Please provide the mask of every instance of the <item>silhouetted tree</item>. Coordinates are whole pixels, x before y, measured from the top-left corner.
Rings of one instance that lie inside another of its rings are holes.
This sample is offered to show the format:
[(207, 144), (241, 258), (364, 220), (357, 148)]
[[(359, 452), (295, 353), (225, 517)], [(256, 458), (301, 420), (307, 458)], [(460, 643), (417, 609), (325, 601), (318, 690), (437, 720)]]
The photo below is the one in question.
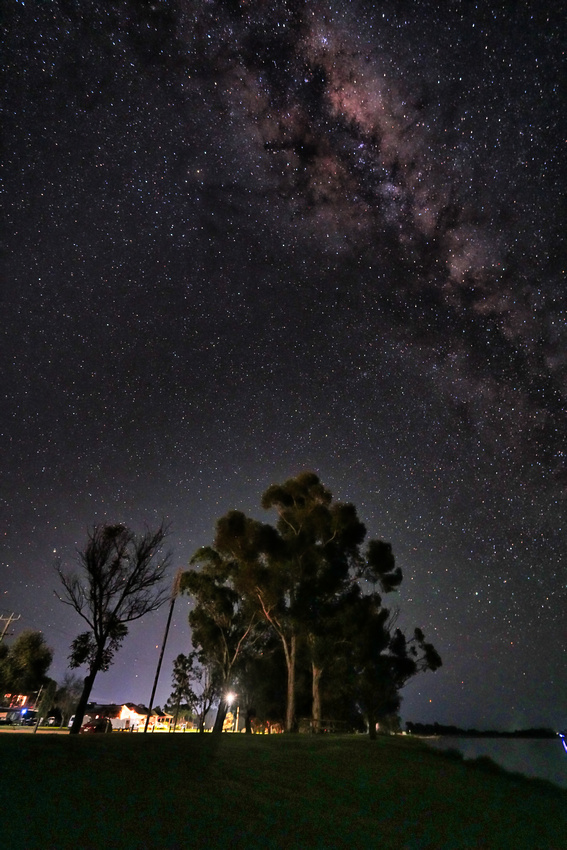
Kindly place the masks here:
[(276, 508), (278, 515), (277, 530), (284, 544), (287, 558), (294, 574), (296, 620), (299, 624), (299, 630), (306, 639), (310, 652), (312, 676), (312, 728), (319, 732), (322, 716), (321, 693), (321, 680), (333, 646), (333, 636), (341, 617), (342, 600), (349, 592), (353, 582), (360, 578), (379, 584), (383, 592), (393, 591), (402, 581), (401, 569), (396, 568), (390, 544), (371, 539), (365, 551), (360, 551), (366, 535), (366, 528), (359, 519), (354, 504), (334, 502), (331, 492), (324, 487), (314, 473), (304, 473), (279, 485), (272, 485), (262, 497), (262, 506), (267, 509)]
[(345, 630), (343, 647), (350, 665), (354, 695), (361, 706), (367, 721), (369, 736), (375, 739), (377, 723), (382, 719), (393, 716), (398, 712), (401, 702), (400, 691), (407, 681), (418, 673), (428, 670), (434, 671), (441, 666), (441, 659), (432, 644), (426, 642), (423, 632), (417, 628), (409, 641), (400, 629), (394, 629), (395, 618), (388, 609), (382, 607), (380, 598), (376, 593), (354, 599), (350, 620)]
[[(222, 732), (228, 705), (225, 697), (232, 685), (233, 672), (244, 648), (251, 639), (257, 619), (256, 612), (250, 611), (233, 586), (233, 563), (225, 559), (211, 547), (204, 547), (196, 552), (190, 563), (200, 565), (200, 570), (188, 570), (182, 574), (180, 585), (181, 591), (187, 593), (196, 601), (189, 615), (193, 645), (198, 648), (201, 665), (209, 668), (209, 684), (221, 697), (213, 732), (218, 733)], [(196, 655), (191, 669), (195, 670)]]
[(76, 637), (71, 646), (70, 663), (72, 669), (86, 664), (88, 669), (70, 733), (79, 732), (96, 675), (100, 670), (107, 670), (129, 630), (127, 624), (157, 609), (169, 599), (169, 593), (161, 584), (170, 561), (170, 554), (160, 555), (166, 532), (162, 524), (155, 532), (148, 531), (138, 537), (124, 525), (96, 525), (89, 534), (87, 545), (79, 554), (80, 572), (67, 575), (58, 567), (58, 573), (65, 592), (58, 598), (77, 612), (90, 628)]
[(83, 682), (79, 675), (67, 672), (64, 677), (62, 683), (55, 694), (54, 702), (61, 715), (61, 725), (63, 726), (67, 724), (72, 714), (74, 714), (83, 689)]
[[(431, 646), (416, 636), (408, 643), (398, 630), (392, 634), (392, 619), (376, 589), (386, 594), (397, 589), (403, 579), (389, 543), (371, 539), (363, 549), (366, 532), (353, 504), (336, 502), (314, 473), (305, 472), (281, 484), (271, 485), (262, 496), (262, 507), (278, 511), (276, 528), (253, 519), (234, 509), (218, 520), (213, 546), (199, 551), (193, 560), (203, 564), (201, 573), (194, 573), (192, 580), (196, 588), (199, 581), (209, 582), (215, 569), (216, 608), (221, 600), (229, 623), (234, 611), (247, 612), (239, 633), (239, 651), (245, 657), (250, 638), (258, 633), (262, 622), (276, 635), (281, 645), (287, 673), (285, 729), (290, 732), (295, 726), (298, 658), (307, 659), (311, 669), (312, 728), (318, 732), (322, 723), (322, 679), (329, 668), (338, 674), (337, 655), (343, 655), (342, 667), (350, 698), (364, 704), (367, 717), (383, 710), (395, 711), (399, 705), (399, 690), (408, 677), (423, 669), (434, 669), (441, 662)], [(247, 687), (252, 704), (257, 707), (258, 700)], [(210, 605), (205, 620), (210, 624)], [(246, 681), (246, 670), (241, 671), (242, 680)], [(248, 665), (249, 676), (255, 665)]]
[(291, 729), (295, 718), (295, 680), (298, 633), (298, 624), (296, 616), (293, 576), (288, 565), (283, 541), (274, 528), (247, 517), (241, 511), (231, 511), (217, 522), (214, 547), (227, 560), (232, 559), (232, 582), (237, 593), (255, 613), (258, 620), (269, 626), (278, 637), (283, 651), (287, 673), (287, 697), (286, 728)]
[(187, 655), (180, 654), (175, 658), (172, 679), (173, 689), (167, 703), (168, 709), (174, 712), (175, 724), (182, 706), (188, 711), (197, 715), (198, 719), (199, 732), (204, 732), (204, 726), (206, 717), (213, 704), (221, 696), (221, 678), (213, 666), (200, 662), (198, 652), (194, 650)]
[(286, 666), (282, 646), (277, 634), (271, 630), (262, 629), (251, 648), (247, 647), (243, 654), (234, 682), (234, 689), (237, 693), (241, 714), (251, 722), (252, 718), (260, 722), (272, 721), (284, 724), (286, 705)]
[(320, 684), (330, 644), (329, 633), (336, 608), (352, 582), (358, 578), (379, 582), (384, 591), (394, 590), (401, 581), (401, 571), (396, 568), (389, 544), (371, 540), (365, 552), (360, 549), (367, 532), (353, 505), (336, 502), (314, 473), (305, 472), (283, 483), (270, 486), (262, 496), (262, 508), (277, 510), (278, 518), (275, 529), (244, 516), (241, 512), (232, 511), (218, 521), (214, 547), (226, 559), (232, 558), (234, 587), (270, 626), (280, 639), (287, 667), (287, 701), (285, 727), (289, 732), (295, 724), (296, 672), (298, 641), (306, 641), (311, 655), (313, 727), (318, 731), (321, 720)]
[(36, 704), (36, 710), (38, 714), (38, 720), (43, 723), (45, 723), (49, 714), (54, 706), (54, 701), (57, 689), (57, 684), (55, 680), (49, 679), (43, 686), (38, 696), (38, 700)]
[(0, 689), (3, 695), (7, 693), (29, 695), (36, 692), (50, 681), (46, 675), (53, 659), (53, 652), (46, 644), (44, 637), (40, 631), (26, 630), (19, 635), (10, 646), (4, 643), (0, 644), (1, 649), (0, 662)]

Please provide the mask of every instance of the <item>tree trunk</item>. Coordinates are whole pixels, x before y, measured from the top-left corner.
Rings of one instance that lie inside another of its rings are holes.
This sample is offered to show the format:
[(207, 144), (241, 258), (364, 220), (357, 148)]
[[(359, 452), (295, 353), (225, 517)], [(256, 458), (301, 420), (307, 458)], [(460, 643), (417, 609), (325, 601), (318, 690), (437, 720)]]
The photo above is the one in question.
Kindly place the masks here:
[(290, 732), (294, 731), (295, 725), (295, 672), (296, 650), (296, 637), (293, 633), (290, 638), (289, 647), (284, 639), (283, 641), (287, 667), (287, 693), (286, 716), (285, 726), (286, 732)]
[(377, 722), (375, 712), (369, 709), (368, 714), (368, 728), (369, 738), (374, 741), (377, 737), (377, 732), (376, 728)]
[(321, 731), (321, 703), (320, 682), (323, 671), (323, 668), (316, 666), (314, 662), (312, 662), (312, 728), (313, 732), (318, 733)]
[(252, 734), (252, 721), (256, 716), (256, 712), (254, 708), (249, 708), (246, 713), (245, 722), (245, 726), (246, 734)]
[(78, 734), (82, 725), (90, 695), (93, 687), (98, 668), (94, 667), (85, 678), (84, 683), (83, 690), (77, 706), (75, 710), (75, 716), (70, 730), (70, 734)]
[(228, 711), (228, 703), (224, 700), (222, 700), (217, 711), (217, 715), (215, 721), (212, 732), (215, 735), (221, 734), (223, 731), (224, 722)]
[[(173, 724), (173, 731), (175, 732), (177, 725), (179, 713), (180, 705), (180, 698), (179, 698), (176, 705), (175, 714)], [(170, 726), (170, 730), (171, 732), (171, 728)]]

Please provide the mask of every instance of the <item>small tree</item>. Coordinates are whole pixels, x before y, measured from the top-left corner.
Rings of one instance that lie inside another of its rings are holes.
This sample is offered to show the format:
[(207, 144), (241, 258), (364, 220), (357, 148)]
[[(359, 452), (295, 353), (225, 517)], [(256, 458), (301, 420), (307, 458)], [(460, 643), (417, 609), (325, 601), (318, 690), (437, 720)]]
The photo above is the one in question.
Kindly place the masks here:
[(50, 678), (43, 687), (41, 691), (36, 705), (36, 709), (38, 716), (38, 722), (46, 722), (48, 714), (52, 710), (57, 689), (57, 683)]
[(216, 673), (214, 667), (201, 662), (198, 651), (192, 651), (188, 655), (180, 654), (175, 658), (172, 679), (173, 689), (167, 704), (170, 710), (174, 711), (176, 725), (180, 711), (195, 713), (198, 718), (199, 732), (204, 732), (204, 725), (206, 717), (213, 704), (219, 697), (221, 693), (221, 676)]
[(181, 578), (181, 590), (195, 599), (195, 605), (189, 616), (193, 644), (200, 650), (192, 662), (192, 676), (198, 668), (195, 665), (198, 657), (202, 668), (209, 667), (209, 684), (222, 694), (213, 731), (217, 733), (222, 732), (228, 704), (224, 697), (232, 685), (235, 667), (238, 663), (246, 646), (253, 640), (254, 628), (257, 622), (257, 616), (254, 610), (250, 611), (234, 588), (234, 561), (223, 557), (211, 547), (205, 547), (198, 550), (191, 560), (191, 564), (198, 564), (201, 568), (185, 571)]
[(138, 537), (124, 525), (95, 526), (89, 533), (87, 545), (79, 554), (80, 573), (66, 574), (57, 569), (64, 590), (59, 599), (74, 609), (88, 626), (88, 630), (77, 636), (71, 645), (70, 664), (72, 668), (87, 665), (88, 670), (71, 729), (72, 734), (79, 732), (97, 673), (108, 669), (128, 630), (128, 624), (157, 609), (168, 600), (169, 594), (162, 584), (170, 559), (170, 554), (160, 555), (166, 531), (162, 525), (154, 532), (148, 530)]
[(19, 635), (11, 646), (1, 644), (2, 652), (0, 659), (0, 688), (2, 692), (2, 696), (6, 693), (31, 695), (49, 682), (47, 672), (52, 662), (53, 652), (46, 644), (42, 633), (38, 631), (26, 630)]
[(83, 681), (78, 675), (67, 672), (64, 677), (63, 681), (55, 695), (55, 705), (61, 715), (61, 725), (66, 726), (76, 707), (81, 695), (83, 687)]

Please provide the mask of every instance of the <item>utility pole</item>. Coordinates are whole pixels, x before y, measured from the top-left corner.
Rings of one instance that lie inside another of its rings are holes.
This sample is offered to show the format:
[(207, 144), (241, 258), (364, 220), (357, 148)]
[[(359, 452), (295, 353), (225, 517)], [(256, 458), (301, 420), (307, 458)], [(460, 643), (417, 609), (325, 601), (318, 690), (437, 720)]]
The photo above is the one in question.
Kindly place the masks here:
[(40, 701), (41, 694), (43, 690), (44, 685), (41, 685), (38, 694), (36, 702), (36, 710), (37, 714), (36, 723), (34, 729), (34, 734), (37, 733), (38, 728), (41, 720), (39, 713)]
[(0, 635), (0, 643), (1, 643), (11, 623), (20, 619), (22, 615), (15, 616), (14, 612), (7, 617), (3, 617), (5, 616), (0, 615), (0, 621), (6, 621), (6, 624), (3, 629)]
[(179, 592), (179, 588), (182, 570), (180, 568), (175, 577), (173, 586), (168, 618), (159, 658), (151, 696), (144, 728), (144, 734), (147, 732), (154, 699), (159, 677), (162, 661), (167, 640), (175, 602)]

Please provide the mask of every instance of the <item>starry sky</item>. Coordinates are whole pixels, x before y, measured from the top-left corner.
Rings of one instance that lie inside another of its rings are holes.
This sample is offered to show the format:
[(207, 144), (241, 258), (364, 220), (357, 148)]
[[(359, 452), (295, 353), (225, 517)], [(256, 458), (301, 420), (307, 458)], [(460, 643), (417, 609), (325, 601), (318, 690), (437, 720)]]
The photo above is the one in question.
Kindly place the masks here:
[[(51, 676), (63, 679), (70, 642), (82, 628), (79, 618), (56, 599), (55, 562), (70, 570), (92, 524), (122, 521), (137, 530), (168, 522), (173, 573), (212, 538), (216, 519), (233, 507), (270, 521), (258, 504), (266, 486), (311, 468), (340, 501), (354, 501), (370, 535), (391, 541), (405, 580), (395, 599), (402, 626), (421, 626), (443, 657), (443, 669), (416, 678), (404, 691), (402, 719), (504, 729), (538, 725), (567, 727), (565, 499), (567, 495), (565, 424), (567, 360), (564, 214), (565, 178), (564, 18), (541, 2), (278, 2), (255, 0), (83, 0), (8, 0), (4, 20), (6, 74), (3, 98), (5, 131), (0, 436), (0, 615), (21, 615), (10, 630), (41, 629), (55, 653)], [(165, 608), (134, 626), (110, 671), (98, 677), (92, 696), (102, 702), (148, 701), (166, 620)], [(155, 702), (168, 698), (173, 656), (190, 648), (187, 598), (178, 599)]]

